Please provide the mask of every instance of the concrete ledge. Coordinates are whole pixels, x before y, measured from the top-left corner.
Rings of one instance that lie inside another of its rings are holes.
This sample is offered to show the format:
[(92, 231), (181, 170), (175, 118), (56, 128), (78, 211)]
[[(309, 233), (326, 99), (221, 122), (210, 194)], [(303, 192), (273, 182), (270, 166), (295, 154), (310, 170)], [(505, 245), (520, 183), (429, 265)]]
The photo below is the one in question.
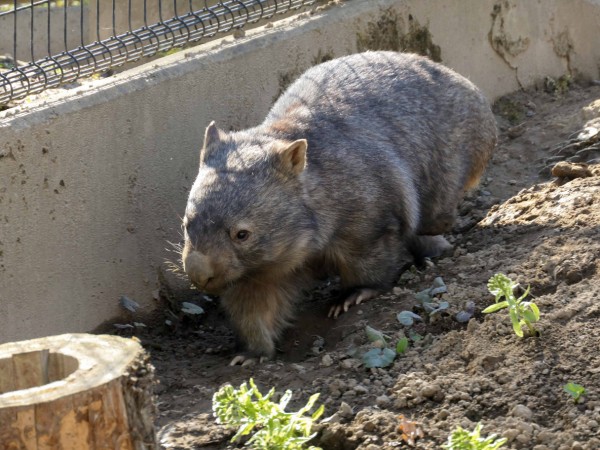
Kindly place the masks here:
[(547, 1), (513, 0), (351, 0), (312, 15), (306, 14), (249, 32), (237, 41), (230, 37), (172, 55), (108, 79), (92, 81), (70, 91), (42, 98), (22, 107), (0, 113), (0, 343), (60, 333), (87, 331), (121, 313), (117, 300), (122, 294), (135, 299), (148, 311), (154, 309), (159, 271), (169, 254), (167, 241), (179, 241), (179, 215), (183, 213), (188, 189), (193, 181), (204, 127), (214, 118), (222, 128), (242, 128), (259, 123), (280, 91), (306, 68), (327, 58), (355, 52), (359, 48), (379, 45), (428, 51), (481, 86), (491, 99), (543, 79), (562, 75), (598, 79), (600, 63), (600, 2), (596, 0)]

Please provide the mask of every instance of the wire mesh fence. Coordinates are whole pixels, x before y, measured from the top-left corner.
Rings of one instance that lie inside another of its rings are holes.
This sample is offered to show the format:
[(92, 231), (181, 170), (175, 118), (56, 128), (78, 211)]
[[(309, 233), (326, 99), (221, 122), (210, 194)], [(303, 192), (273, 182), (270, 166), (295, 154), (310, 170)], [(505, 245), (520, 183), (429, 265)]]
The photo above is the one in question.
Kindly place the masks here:
[(94, 0), (0, 0), (0, 108), (12, 101), (75, 81), (79, 78), (106, 71), (114, 67), (194, 42), (250, 24), (273, 18), (303, 6), (313, 4), (316, 0)]

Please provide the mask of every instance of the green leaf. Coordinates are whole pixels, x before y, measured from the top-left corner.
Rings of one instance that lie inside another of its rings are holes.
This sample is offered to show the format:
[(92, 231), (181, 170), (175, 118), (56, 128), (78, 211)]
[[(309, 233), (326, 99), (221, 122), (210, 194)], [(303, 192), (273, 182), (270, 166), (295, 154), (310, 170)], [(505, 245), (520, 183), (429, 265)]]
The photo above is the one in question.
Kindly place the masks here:
[(386, 344), (386, 340), (384, 334), (380, 331), (373, 328), (367, 325), (365, 329), (366, 334), (369, 341), (372, 342), (381, 341), (385, 344)]
[(528, 302), (528, 305), (535, 317), (535, 321), (531, 321), (534, 322), (540, 321), (539, 320), (540, 316), (540, 312), (536, 304), (532, 302)]
[(563, 386), (564, 390), (573, 397), (574, 402), (577, 403), (580, 399), (580, 397), (586, 394), (586, 392), (585, 388), (581, 385), (571, 382), (570, 382)]
[(510, 316), (513, 328), (513, 329), (518, 337), (523, 337), (523, 333), (520, 321), (516, 313), (511, 310), (510, 311)]
[(517, 301), (520, 302), (528, 296), (530, 292), (530, 286), (528, 286), (524, 293), (521, 297), (519, 297)]
[(482, 427), (481, 423), (478, 423), (472, 433), (464, 429), (459, 426), (451, 433), (446, 444), (441, 446), (445, 449), (450, 450), (496, 450), (502, 446), (507, 442), (506, 438), (497, 439), (495, 433), (485, 438), (481, 438), (480, 434)]
[(370, 350), (363, 355), (363, 362), (367, 368), (379, 368), (386, 367), (392, 364), (396, 356), (396, 352), (388, 348), (379, 349), (375, 348)]
[(422, 303), (429, 303), (433, 300), (430, 294), (430, 289), (425, 289), (415, 294), (415, 299)]
[(409, 339), (413, 341), (415, 343), (420, 341), (424, 339), (424, 337), (418, 333), (410, 329), (408, 331), (408, 335)]
[(537, 322), (538, 319), (535, 314), (534, 311), (530, 310), (525, 310), (522, 312), (523, 318), (523, 320), (529, 323), (533, 323)]
[(397, 342), (396, 349), (396, 353), (399, 354), (404, 354), (407, 349), (409, 345), (409, 341), (407, 337), (403, 337)]
[(447, 292), (447, 287), (441, 277), (436, 277), (433, 281), (432, 286), (429, 291), (429, 295), (432, 297)]
[(507, 301), (503, 301), (503, 302), (496, 303), (489, 306), (482, 311), (482, 313), (486, 313), (486, 314), (495, 312), (508, 307), (509, 306)]
[(397, 314), (397, 319), (402, 325), (407, 326), (412, 326), (416, 319), (417, 320), (422, 320), (422, 318), (418, 315), (410, 311), (403, 311)]
[(270, 400), (275, 391), (273, 387), (267, 395), (262, 395), (252, 379), (249, 379), (250, 388), (243, 382), (238, 390), (228, 385), (223, 387), (213, 395), (213, 410), (218, 422), (227, 425), (240, 426), (232, 440), (233, 442), (242, 436), (254, 433), (248, 442), (248, 446), (259, 449), (301, 450), (305, 444), (316, 435), (311, 433), (313, 422), (324, 413), (324, 408), (322, 404), (312, 415), (306, 416), (318, 398), (319, 394), (312, 395), (305, 406), (296, 412), (284, 412), (283, 408), (288, 402), (291, 397), (291, 392), (287, 390), (278, 405)]

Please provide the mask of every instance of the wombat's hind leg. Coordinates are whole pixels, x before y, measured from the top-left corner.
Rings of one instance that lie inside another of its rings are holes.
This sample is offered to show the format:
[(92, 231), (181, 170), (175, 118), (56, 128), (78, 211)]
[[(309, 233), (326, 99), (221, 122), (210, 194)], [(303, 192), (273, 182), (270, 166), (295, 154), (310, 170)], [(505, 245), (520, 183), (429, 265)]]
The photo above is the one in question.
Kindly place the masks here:
[(347, 312), (351, 306), (358, 305), (364, 301), (371, 299), (377, 296), (381, 292), (377, 290), (370, 288), (355, 288), (352, 293), (346, 296), (342, 297), (344, 300), (333, 305), (331, 307), (328, 314), (328, 317), (336, 319), (343, 312)]
[(429, 258), (438, 257), (448, 253), (454, 248), (442, 235), (431, 236), (419, 235), (414, 236), (407, 242), (407, 246), (415, 261), (415, 265), (423, 265), (425, 261), (425, 258)]

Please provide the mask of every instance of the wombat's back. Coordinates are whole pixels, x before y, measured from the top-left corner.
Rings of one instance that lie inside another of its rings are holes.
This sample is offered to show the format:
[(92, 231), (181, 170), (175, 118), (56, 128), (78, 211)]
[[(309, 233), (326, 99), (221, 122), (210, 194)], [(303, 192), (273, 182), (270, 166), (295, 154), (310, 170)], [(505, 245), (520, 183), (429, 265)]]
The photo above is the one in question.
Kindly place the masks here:
[[(309, 144), (307, 167), (314, 180), (336, 188), (320, 206), (341, 207), (375, 199), (377, 208), (395, 203), (408, 228), (419, 234), (440, 234), (451, 229), (456, 207), (466, 190), (476, 185), (490, 157), (496, 141), (495, 121), (486, 98), (470, 81), (445, 67), (418, 55), (389, 52), (366, 52), (336, 59), (311, 68), (300, 77), (277, 101), (261, 127), (283, 138), (293, 139), (306, 138)], [(358, 198), (352, 191), (364, 193)]]

